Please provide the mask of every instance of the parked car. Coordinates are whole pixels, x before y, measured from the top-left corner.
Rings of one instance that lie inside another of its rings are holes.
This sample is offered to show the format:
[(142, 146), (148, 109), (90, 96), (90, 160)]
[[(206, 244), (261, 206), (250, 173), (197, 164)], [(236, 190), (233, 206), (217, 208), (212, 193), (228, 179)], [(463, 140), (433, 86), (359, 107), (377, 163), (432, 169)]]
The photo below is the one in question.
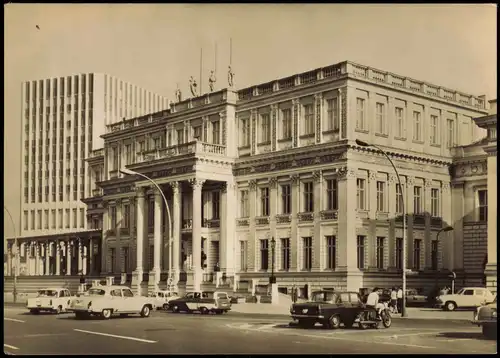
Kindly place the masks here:
[(75, 313), (76, 319), (82, 319), (91, 316), (99, 316), (105, 319), (109, 319), (112, 315), (117, 314), (121, 316), (126, 316), (130, 314), (139, 314), (143, 317), (149, 317), (151, 312), (155, 307), (154, 302), (152, 298), (135, 295), (129, 287), (112, 285), (113, 286), (97, 286), (89, 289), (84, 296), (79, 297), (72, 300), (69, 310)]
[[(391, 299), (391, 289), (382, 289), (381, 288), (382, 292), (379, 296), (379, 302), (382, 303), (389, 303)], [(361, 298), (363, 303), (367, 303), (366, 302), (368, 296), (372, 291), (372, 289), (364, 289)]]
[(174, 313), (185, 312), (199, 312), (202, 314), (216, 313), (217, 314), (227, 313), (231, 308), (231, 302), (226, 292), (202, 291), (195, 291), (193, 292), (188, 292), (184, 297), (170, 301), (169, 304), (170, 308)]
[(42, 289), (37, 292), (37, 298), (29, 298), (26, 305), (27, 309), (33, 314), (37, 314), (43, 311), (53, 312), (57, 314), (67, 311), (73, 297), (68, 289), (64, 288), (45, 288), (47, 289)]
[(452, 311), (458, 308), (471, 308), (478, 307), (488, 302), (493, 302), (495, 297), (489, 290), (485, 288), (475, 287), (468, 287), (460, 289), (456, 294), (448, 294), (439, 296), (436, 298), (436, 302), (437, 306), (442, 307), (443, 310), (448, 311)]
[(485, 337), (491, 339), (495, 339), (497, 336), (497, 298), (495, 295), (494, 301), (477, 308), (474, 313), (472, 323), (478, 326), (482, 326), (482, 332)]
[(313, 292), (310, 301), (305, 303), (293, 303), (290, 309), (291, 316), (294, 321), (298, 321), (299, 326), (306, 328), (313, 327), (317, 322), (328, 328), (339, 328), (342, 322), (345, 327), (351, 328), (359, 314), (364, 311), (364, 305), (358, 292), (338, 292), (323, 290)]
[(153, 300), (157, 309), (163, 309), (168, 310), (169, 306), (169, 302), (172, 300), (180, 298), (180, 297), (177, 292), (173, 292), (166, 290), (157, 290), (159, 291), (154, 291), (149, 293), (148, 296), (149, 297)]
[(423, 306), (427, 304), (428, 302), (427, 296), (419, 293), (417, 289), (407, 289), (406, 292), (406, 306)]

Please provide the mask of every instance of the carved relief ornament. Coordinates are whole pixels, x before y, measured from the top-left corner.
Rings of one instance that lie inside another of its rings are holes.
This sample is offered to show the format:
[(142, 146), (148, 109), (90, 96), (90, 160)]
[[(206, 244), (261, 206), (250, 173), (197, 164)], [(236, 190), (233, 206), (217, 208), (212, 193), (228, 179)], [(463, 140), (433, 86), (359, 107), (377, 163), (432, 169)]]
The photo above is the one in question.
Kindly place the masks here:
[(273, 177), (269, 178), (269, 184), (270, 188), (276, 188), (277, 184), (277, 179), (276, 177)]
[(431, 188), (433, 185), (433, 181), (430, 179), (425, 179), (425, 180), (424, 184), (425, 188)]
[(392, 174), (393, 175), (389, 175), (388, 179), (389, 183), (394, 184), (394, 183), (398, 183), (398, 179), (396, 175)]
[(300, 180), (300, 178), (298, 174), (291, 174), (290, 177), (290, 182), (291, 180), (292, 184), (294, 184), (298, 183)]
[(450, 183), (448, 182), (443, 182), (442, 185), (442, 191), (444, 192), (448, 192), (450, 189)]
[(202, 187), (206, 180), (198, 178), (193, 178), (188, 180), (189, 184), (194, 188), (202, 188)]
[(377, 172), (375, 171), (370, 171), (369, 174), (369, 179), (370, 181), (374, 180), (373, 181), (377, 180)]
[(257, 184), (256, 180), (249, 180), (248, 182), (249, 190), (251, 191), (255, 191), (255, 190), (257, 186)]
[(338, 179), (354, 178), (356, 177), (356, 173), (354, 169), (345, 167), (344, 167), (337, 169), (337, 175)]
[(180, 187), (179, 182), (175, 181), (171, 182), (168, 183), (168, 184), (171, 188), (174, 193), (177, 193), (178, 192)]
[(312, 173), (312, 177), (315, 182), (321, 181), (320, 180), (322, 176), (322, 172), (321, 170), (317, 170)]
[(408, 176), (406, 180), (406, 184), (409, 186), (413, 186), (415, 183), (415, 178), (410, 176)]

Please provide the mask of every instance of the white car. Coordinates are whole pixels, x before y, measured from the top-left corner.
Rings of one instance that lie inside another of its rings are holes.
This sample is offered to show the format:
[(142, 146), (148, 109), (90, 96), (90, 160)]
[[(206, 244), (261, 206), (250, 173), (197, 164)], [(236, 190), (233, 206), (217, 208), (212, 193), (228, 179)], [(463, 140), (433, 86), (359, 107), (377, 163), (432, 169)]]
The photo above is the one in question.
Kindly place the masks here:
[(488, 302), (493, 302), (495, 297), (492, 292), (485, 288), (477, 287), (468, 287), (460, 289), (456, 294), (449, 294), (438, 296), (436, 300), (437, 305), (441, 307), (446, 311), (452, 311), (458, 308), (471, 308), (478, 307)]
[(149, 297), (153, 300), (157, 308), (158, 309), (162, 309), (162, 308), (166, 310), (170, 307), (169, 306), (168, 304), (170, 300), (174, 300), (180, 298), (180, 297), (177, 292), (173, 292), (165, 290), (157, 290), (159, 291), (154, 291), (149, 293), (148, 296)]
[(26, 305), (27, 309), (33, 314), (37, 314), (43, 311), (53, 312), (57, 314), (62, 312), (66, 312), (68, 308), (73, 297), (68, 289), (64, 288), (46, 288), (38, 291), (36, 298), (29, 298)]
[(129, 314), (139, 314), (143, 317), (149, 317), (151, 312), (155, 307), (153, 300), (149, 297), (135, 295), (129, 287), (123, 286), (112, 285), (110, 286), (96, 286), (89, 289), (84, 296), (79, 297), (72, 300), (69, 310), (75, 313), (76, 319), (81, 319), (86, 318), (92, 315), (101, 317), (108, 320), (114, 314), (118, 314), (121, 316), (126, 316)]

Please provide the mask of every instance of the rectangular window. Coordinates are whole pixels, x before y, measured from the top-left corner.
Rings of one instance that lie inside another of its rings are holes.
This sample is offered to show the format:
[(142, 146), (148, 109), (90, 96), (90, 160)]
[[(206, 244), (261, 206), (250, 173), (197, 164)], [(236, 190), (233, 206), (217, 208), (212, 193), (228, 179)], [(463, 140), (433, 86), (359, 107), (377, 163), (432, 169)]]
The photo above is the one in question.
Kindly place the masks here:
[(402, 189), (400, 185), (401, 184), (396, 184), (396, 213), (400, 214), (403, 213), (403, 206), (404, 202)]
[(452, 119), (447, 119), (447, 139), (446, 143), (447, 147), (451, 147), (455, 146), (455, 121)]
[(326, 210), (332, 211), (333, 210), (338, 210), (338, 183), (336, 179), (327, 179), (327, 205)]
[(421, 117), (421, 113), (417, 111), (413, 111), (413, 140), (417, 141), (421, 141), (422, 139), (422, 128)]
[(281, 262), (281, 270), (286, 271), (290, 270), (290, 238), (282, 238), (281, 241), (281, 249), (282, 253)]
[(267, 143), (271, 141), (271, 133), (270, 118), (269, 114), (265, 113), (267, 114), (262, 114), (260, 115), (261, 129), (261, 138), (260, 143)]
[(269, 216), (269, 192), (269, 188), (267, 187), (263, 188), (262, 187), (260, 191), (261, 197), (261, 216)]
[(434, 270), (438, 270), (438, 242), (437, 240), (433, 240), (431, 244), (431, 269)]
[(212, 194), (212, 219), (219, 219), (220, 217), (220, 192), (218, 191), (213, 191)]
[(123, 207), (123, 212), (122, 217), (123, 215), (122, 223), (122, 227), (125, 228), (130, 228), (130, 205), (128, 204), (124, 204)]
[(357, 265), (358, 269), (364, 269), (365, 267), (365, 240), (366, 240), (365, 236), (359, 236), (358, 234), (357, 239)]
[(249, 210), (248, 191), (246, 190), (241, 190), (240, 193), (240, 217), (244, 218), (249, 216)]
[(64, 217), (65, 224), (65, 228), (70, 228), (70, 211), (69, 209), (65, 209), (65, 219)]
[(44, 221), (43, 225), (45, 230), (49, 229), (49, 210), (44, 210)]
[(403, 238), (396, 238), (396, 255), (395, 260), (396, 268), (400, 270), (403, 268)]
[(177, 137), (177, 144), (179, 145), (184, 144), (184, 130), (182, 129), (180, 129), (176, 131)]
[[(193, 127), (193, 137), (195, 140), (202, 141), (202, 125)], [(170, 141), (169, 142), (170, 144)]]
[(377, 133), (381, 134), (385, 134), (386, 132), (386, 124), (385, 105), (382, 103), (376, 103), (376, 117)]
[(42, 229), (42, 212), (41, 210), (37, 210), (37, 229), (40, 230)]
[(438, 116), (434, 115), (431, 115), (430, 119), (431, 121), (430, 127), (431, 131), (430, 140), (431, 144), (439, 144), (439, 125)]
[(304, 110), (304, 129), (303, 134), (306, 135), (311, 135), (315, 133), (314, 109), (314, 108), (312, 104), (308, 104), (303, 106)]
[(314, 183), (312, 182), (306, 182), (303, 184), (304, 204), (303, 208), (304, 212), (313, 212), (314, 210)]
[(334, 236), (326, 236), (326, 269), (333, 270), (336, 268), (336, 237)]
[(377, 211), (380, 212), (385, 212), (385, 182), (379, 181), (378, 180), (376, 184), (377, 192)]
[(440, 217), (440, 193), (439, 189), (435, 188), (431, 188), (431, 216), (434, 217)]
[(85, 211), (84, 209), (80, 209), (80, 228), (84, 228), (85, 226), (86, 219), (85, 218)]
[(357, 182), (357, 208), (361, 210), (366, 210), (366, 180), (364, 179), (359, 179), (358, 177)]
[(484, 222), (488, 221), (488, 203), (487, 190), (478, 190), (478, 197), (479, 217), (479, 221)]
[(220, 122), (218, 121), (213, 121), (212, 123), (211, 121), (212, 135), (212, 144), (220, 145)]
[(260, 262), (260, 269), (266, 271), (268, 270), (269, 262), (269, 245), (268, 247), (269, 240), (267, 239), (262, 239), (264, 240), (260, 240)]
[(326, 130), (328, 131), (335, 130), (333, 131), (339, 130), (339, 99), (337, 98), (327, 99), (327, 121)]
[(240, 145), (244, 147), (249, 146), (250, 144), (250, 119), (246, 118), (241, 120), (240, 125), (241, 123), (241, 140)]
[(51, 229), (56, 229), (56, 210), (51, 210)]
[(117, 147), (112, 147), (112, 170), (118, 170), (119, 156), (119, 152)]
[(356, 103), (356, 129), (359, 129), (364, 130), (365, 128), (365, 99), (359, 98), (357, 98)]
[(247, 242), (245, 241), (240, 241), (240, 270), (242, 271), (246, 271), (247, 269)]
[[(23, 214), (23, 226), (24, 230), (28, 230), (29, 224), (29, 222), (28, 211), (24, 211)], [(28, 86), (27, 88), (29, 88)]]
[(413, 266), (415, 270), (420, 270), (421, 266), (420, 267), (421, 253), (421, 244), (422, 240), (420, 239), (414, 239), (413, 261)]
[(312, 237), (303, 237), (303, 264), (302, 269), (305, 270), (310, 271), (312, 268), (312, 261), (313, 241)]
[(287, 108), (282, 110), (282, 138), (280, 139), (288, 139), (292, 138), (292, 114), (291, 109)]
[(110, 209), (110, 229), (112, 229), (112, 230), (116, 228), (117, 221), (117, 211), (115, 206), (111, 206)]
[(422, 196), (421, 198), (422, 188), (419, 186), (414, 186), (414, 214), (420, 214), (422, 211)]
[(383, 269), (384, 267), (384, 250), (385, 250), (384, 246), (385, 242), (385, 238), (383, 237), (377, 237), (376, 250), (376, 264), (378, 269)]
[(58, 225), (59, 229), (62, 229), (63, 227), (63, 211), (62, 209), (58, 209)]
[(126, 165), (132, 164), (132, 148), (131, 144), (127, 144), (126, 146), (125, 144), (125, 151), (126, 161)]
[(30, 218), (31, 220), (31, 224), (30, 226), (31, 230), (35, 230), (35, 226), (36, 222), (35, 221), (36, 219), (35, 214), (35, 210), (31, 210), (31, 214)]
[(290, 214), (291, 212), (291, 186), (288, 184), (284, 184), (286, 185), (281, 185), (281, 191), (282, 207), (282, 211), (281, 209), (282, 214)]
[(73, 222), (72, 223), (73, 225), (72, 226), (73, 228), (77, 228), (77, 209), (72, 209)]

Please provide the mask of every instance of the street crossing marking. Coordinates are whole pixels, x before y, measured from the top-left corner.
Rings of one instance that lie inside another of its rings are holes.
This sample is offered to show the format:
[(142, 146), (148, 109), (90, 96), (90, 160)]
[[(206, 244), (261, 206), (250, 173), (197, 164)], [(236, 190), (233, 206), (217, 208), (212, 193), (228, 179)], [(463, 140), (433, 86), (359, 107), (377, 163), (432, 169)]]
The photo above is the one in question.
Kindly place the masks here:
[(25, 321), (17, 319), (10, 318), (4, 317), (4, 320), (15, 322), (21, 323), (25, 323)]
[(15, 350), (19, 350), (19, 348), (11, 345), (5, 344), (4, 343), (4, 347)]
[(157, 343), (157, 341), (148, 340), (134, 337), (124, 336), (111, 334), (99, 332), (88, 331), (86, 330), (74, 329), (74, 331), (84, 333), (97, 335), (111, 337), (115, 338), (131, 340), (140, 342), (149, 343)]

